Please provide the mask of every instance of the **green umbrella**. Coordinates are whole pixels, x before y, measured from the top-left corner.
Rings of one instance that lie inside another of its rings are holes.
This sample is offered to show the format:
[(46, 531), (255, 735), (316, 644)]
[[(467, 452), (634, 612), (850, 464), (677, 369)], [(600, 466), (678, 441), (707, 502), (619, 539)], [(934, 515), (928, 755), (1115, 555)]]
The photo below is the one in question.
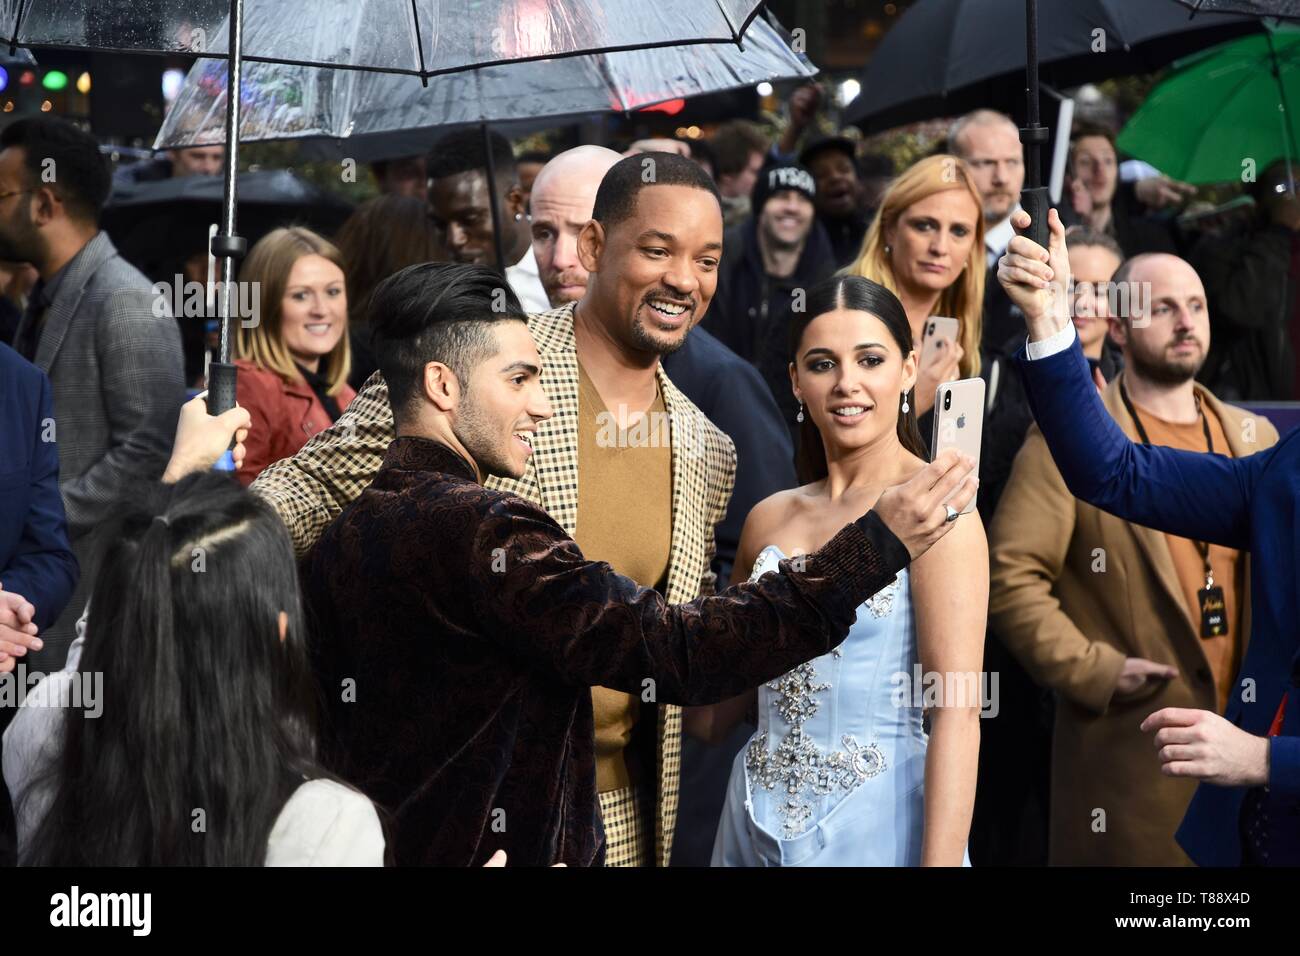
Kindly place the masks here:
[(1118, 147), (1124, 153), (1153, 165), (1167, 175), (1195, 184), (1248, 180), (1277, 159), (1295, 159), (1298, 117), (1291, 104), (1300, 105), (1300, 27), (1276, 27), (1199, 53), (1174, 64), (1168, 76), (1157, 85), (1117, 138)]

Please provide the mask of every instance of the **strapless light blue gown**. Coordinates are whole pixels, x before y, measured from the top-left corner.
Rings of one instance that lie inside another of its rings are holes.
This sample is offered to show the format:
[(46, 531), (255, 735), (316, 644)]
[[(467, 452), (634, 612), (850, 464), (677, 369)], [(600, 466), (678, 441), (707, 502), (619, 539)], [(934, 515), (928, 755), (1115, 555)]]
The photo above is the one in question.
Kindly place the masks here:
[[(901, 571), (895, 581), (862, 604), (847, 638), (837, 649), (757, 688), (757, 731), (735, 760), (712, 857), (713, 866), (915, 866), (920, 865), (924, 819), (924, 774), (927, 744), (920, 700), (912, 701), (913, 668), (919, 660), (907, 569)], [(751, 579), (777, 569), (782, 552), (771, 545), (757, 559)]]

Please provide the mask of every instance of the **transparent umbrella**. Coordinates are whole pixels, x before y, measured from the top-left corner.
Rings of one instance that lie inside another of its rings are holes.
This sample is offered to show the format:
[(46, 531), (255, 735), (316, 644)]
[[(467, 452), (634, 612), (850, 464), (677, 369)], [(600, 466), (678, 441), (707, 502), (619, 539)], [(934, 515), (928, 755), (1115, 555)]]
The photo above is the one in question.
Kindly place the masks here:
[[(743, 47), (687, 45), (649, 50), (633, 50), (524, 63), (498, 64), (433, 78), (426, 89), (408, 77), (274, 64), (250, 64), (243, 77), (240, 141), (295, 140), (310, 142), (313, 156), (369, 161), (425, 152), (435, 129), (452, 125), (494, 123), (638, 109), (670, 100), (771, 82), (812, 77), (817, 69), (801, 54), (796, 53), (779, 30), (760, 17), (748, 29)], [(223, 64), (200, 61), (191, 70), (154, 144), (159, 149), (221, 143), (225, 136), (226, 85)]]
[[(430, 78), (484, 65), (569, 57), (583, 54), (693, 44), (738, 43), (762, 4), (757, 0), (481, 0), (0, 0), (0, 40), (11, 48), (41, 46), (130, 53), (187, 54), (229, 60), (229, 85), (240, 90), (244, 60), (414, 75), (427, 84)], [(218, 414), (234, 405), (235, 373), (230, 357), (230, 306), (235, 263), (247, 245), (235, 232), (237, 150), (242, 96), (227, 97), (224, 193), (221, 229), (211, 246), (223, 265), (217, 299), (220, 320), (219, 361), (210, 364), (209, 408)]]
[[(390, 72), (429, 77), (483, 65), (619, 50), (699, 43), (738, 42), (760, 7), (758, 0), (463, 0), (243, 0), (242, 57), (247, 60)], [(0, 40), (15, 45), (152, 53), (185, 53), (224, 59), (231, 0), (0, 0)]]

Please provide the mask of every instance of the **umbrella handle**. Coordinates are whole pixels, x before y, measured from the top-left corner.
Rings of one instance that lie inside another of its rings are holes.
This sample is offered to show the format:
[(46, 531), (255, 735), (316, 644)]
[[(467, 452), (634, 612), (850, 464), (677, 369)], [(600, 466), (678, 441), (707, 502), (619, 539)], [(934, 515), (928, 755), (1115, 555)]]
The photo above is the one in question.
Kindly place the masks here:
[[(209, 366), (207, 403), (209, 415), (219, 415), (235, 407), (236, 399), (237, 367), (231, 363), (211, 362)], [(213, 467), (214, 471), (235, 471), (235, 466), (232, 454), (228, 449)], [(230, 448), (234, 447), (233, 437)]]
[(1048, 214), (1050, 207), (1050, 189), (1046, 186), (1035, 186), (1021, 190), (1021, 205), (1024, 211), (1030, 215), (1032, 221), (1029, 227), (1021, 233), (1040, 245), (1045, 249), (1049, 249), (1050, 233), (1048, 222)]

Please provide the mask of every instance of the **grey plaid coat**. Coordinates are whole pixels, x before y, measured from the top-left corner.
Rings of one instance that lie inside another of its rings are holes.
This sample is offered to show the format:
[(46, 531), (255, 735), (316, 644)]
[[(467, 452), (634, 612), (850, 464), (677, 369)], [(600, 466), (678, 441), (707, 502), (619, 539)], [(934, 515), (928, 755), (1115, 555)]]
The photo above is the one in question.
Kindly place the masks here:
[[(377, 372), (332, 428), (318, 434), (293, 457), (267, 467), (251, 487), (273, 504), (287, 525), (299, 555), (307, 551), (330, 521), (370, 484), (395, 433), (386, 384)], [(714, 527), (724, 516), (734, 482), (735, 456), (732, 442), (674, 386), (660, 366), (658, 376), (670, 422), (672, 474), (672, 538), (665, 596), (670, 603), (684, 603), (715, 590), (715, 577), (710, 569), (714, 552)], [(573, 306), (530, 316), (529, 326), (543, 363), (541, 383), (553, 409), (553, 417), (540, 424), (525, 474), (519, 481), (490, 478), (487, 486), (510, 491), (542, 506), (572, 536), (578, 522), (578, 361), (572, 326)], [(668, 865), (677, 811), (680, 759), (681, 711), (674, 705), (658, 705), (658, 721), (655, 859), (661, 867)], [(610, 489), (611, 494), (626, 493), (629, 507), (636, 507), (634, 489)]]
[[(62, 492), (73, 548), (81, 565), (80, 585), (60, 620), (42, 636), (46, 646), (29, 664), (60, 668), (95, 576), (89, 562), (90, 534), (141, 481), (159, 479), (170, 455), (180, 407), (184, 400), (183, 361), (178, 327), (161, 297), (156, 304), (150, 281), (119, 254), (107, 234), (99, 231), (68, 264), (46, 315), (34, 363), (51, 379)], [(28, 313), (20, 324), (15, 341), (21, 341), (33, 317)]]

